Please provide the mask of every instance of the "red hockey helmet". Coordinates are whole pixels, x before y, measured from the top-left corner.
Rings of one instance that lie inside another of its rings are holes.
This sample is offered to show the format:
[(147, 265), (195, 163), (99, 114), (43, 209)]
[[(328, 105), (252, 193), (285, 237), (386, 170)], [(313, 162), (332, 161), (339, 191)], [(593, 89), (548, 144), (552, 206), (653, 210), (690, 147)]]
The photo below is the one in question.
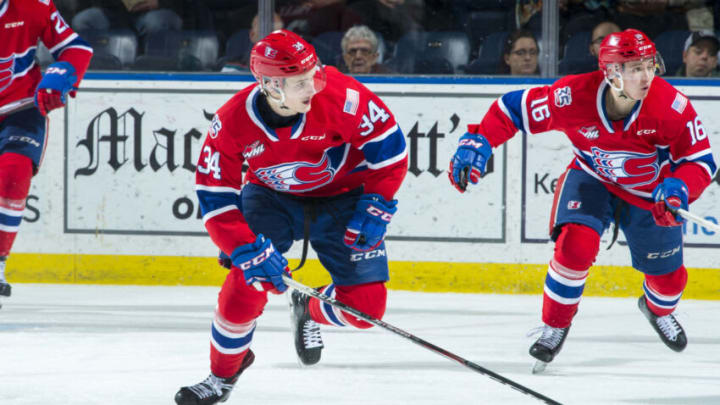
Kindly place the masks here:
[(255, 78), (260, 81), (262, 77), (288, 77), (304, 73), (312, 69), (319, 64), (316, 52), (312, 45), (293, 32), (285, 30), (276, 30), (258, 42), (252, 47), (250, 58), (250, 69)]
[(625, 31), (609, 34), (601, 43), (598, 57), (600, 69), (606, 72), (609, 64), (622, 64), (629, 61), (642, 59), (653, 58), (659, 70), (661, 70), (660, 74), (664, 73), (664, 66), (657, 52), (655, 44), (641, 31), (634, 29), (626, 29)]

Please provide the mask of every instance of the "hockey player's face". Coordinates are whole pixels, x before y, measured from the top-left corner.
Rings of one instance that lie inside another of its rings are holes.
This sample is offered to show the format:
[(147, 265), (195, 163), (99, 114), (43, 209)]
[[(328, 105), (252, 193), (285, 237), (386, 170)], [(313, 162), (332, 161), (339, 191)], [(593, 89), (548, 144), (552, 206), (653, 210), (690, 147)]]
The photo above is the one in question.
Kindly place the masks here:
[(286, 78), (284, 83), (283, 90), (285, 94), (285, 106), (295, 113), (305, 113), (309, 111), (311, 106), (312, 97), (324, 87), (324, 83), (319, 83), (318, 74), (319, 76), (318, 67), (312, 70), (303, 74)]
[(649, 91), (651, 83), (655, 75), (656, 69), (656, 64), (654, 58), (627, 62), (623, 65), (622, 77), (625, 95), (634, 100), (641, 100), (645, 98)]

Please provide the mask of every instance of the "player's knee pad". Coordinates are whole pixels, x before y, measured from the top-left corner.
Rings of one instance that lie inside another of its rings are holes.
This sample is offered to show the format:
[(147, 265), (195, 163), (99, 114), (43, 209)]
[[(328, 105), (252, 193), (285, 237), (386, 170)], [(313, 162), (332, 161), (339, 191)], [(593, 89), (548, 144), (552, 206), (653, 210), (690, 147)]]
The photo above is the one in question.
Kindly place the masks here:
[[(341, 302), (354, 308), (377, 319), (382, 319), (386, 308), (387, 290), (384, 282), (374, 282), (372, 283), (348, 286), (336, 286), (336, 299)], [(348, 323), (355, 327), (362, 329), (366, 329), (372, 327), (372, 325), (348, 314), (343, 314)]]
[(31, 159), (23, 155), (12, 153), (5, 153), (0, 156), (0, 206), (12, 207), (20, 204), (24, 207), (25, 200), (28, 194), (33, 171), (33, 164)]
[(599, 251), (600, 235), (590, 227), (583, 225), (573, 223), (569, 223), (562, 226), (560, 233), (556, 241), (555, 247), (554, 260), (567, 268), (578, 271), (583, 271), (588, 269), (594, 261)]
[(675, 296), (683, 292), (687, 282), (687, 271), (683, 264), (673, 272), (662, 275), (652, 275), (646, 274), (645, 279), (647, 287), (656, 293), (665, 296)]
[(258, 318), (262, 313), (264, 308), (267, 303), (267, 293), (264, 291), (258, 291), (253, 287), (246, 284), (242, 271), (233, 269), (228, 274), (218, 296), (218, 301), (217, 312), (226, 320), (234, 324), (244, 324)]

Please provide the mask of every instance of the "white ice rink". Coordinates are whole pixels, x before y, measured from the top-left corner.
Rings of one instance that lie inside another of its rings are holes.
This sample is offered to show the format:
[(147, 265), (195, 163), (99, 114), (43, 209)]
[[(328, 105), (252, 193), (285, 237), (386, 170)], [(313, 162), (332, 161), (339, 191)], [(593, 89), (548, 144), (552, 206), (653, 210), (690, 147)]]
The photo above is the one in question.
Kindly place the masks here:
[[(664, 347), (636, 306), (636, 299), (584, 298), (561, 355), (539, 376), (530, 373), (533, 362), (527, 352), (532, 340), (525, 334), (539, 323), (541, 296), (531, 296), (415, 293), (391, 291), (386, 321), (564, 404), (720, 404), (720, 301), (683, 300), (677, 312), (690, 340), (687, 350), (679, 354)], [(208, 375), (209, 328), (218, 288), (51, 285), (14, 284), (12, 298), (3, 300), (0, 312), (0, 405), (61, 405), (70, 404), (141, 405), (173, 404), (173, 395), (180, 386), (198, 382)], [(253, 347), (258, 359), (242, 376), (227, 404), (528, 404), (541, 403), (395, 335), (379, 329), (364, 331), (324, 327), (325, 347), (320, 365), (302, 369), (296, 363), (289, 325), (289, 314), (284, 296), (273, 296), (258, 324)]]

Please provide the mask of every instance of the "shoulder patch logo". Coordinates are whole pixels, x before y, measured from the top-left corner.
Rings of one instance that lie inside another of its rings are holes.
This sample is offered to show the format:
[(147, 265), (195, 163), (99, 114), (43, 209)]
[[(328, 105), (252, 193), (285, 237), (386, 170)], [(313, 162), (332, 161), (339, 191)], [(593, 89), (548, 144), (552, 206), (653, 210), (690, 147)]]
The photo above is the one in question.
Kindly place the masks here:
[(359, 103), (359, 92), (353, 89), (347, 88), (346, 91), (346, 98), (343, 109), (343, 112), (347, 113), (351, 115), (356, 115)]
[(680, 114), (682, 114), (687, 105), (688, 99), (680, 93), (678, 92), (675, 97), (674, 101), (672, 103), (671, 108), (675, 110)]
[(218, 115), (216, 113), (213, 118), (211, 124), (209, 134), (210, 138), (214, 139), (217, 138), (222, 127), (222, 124), (220, 120)]
[(569, 86), (564, 86), (566, 87), (556, 89), (554, 92), (554, 102), (556, 107), (560, 108), (572, 104), (571, 89)]

